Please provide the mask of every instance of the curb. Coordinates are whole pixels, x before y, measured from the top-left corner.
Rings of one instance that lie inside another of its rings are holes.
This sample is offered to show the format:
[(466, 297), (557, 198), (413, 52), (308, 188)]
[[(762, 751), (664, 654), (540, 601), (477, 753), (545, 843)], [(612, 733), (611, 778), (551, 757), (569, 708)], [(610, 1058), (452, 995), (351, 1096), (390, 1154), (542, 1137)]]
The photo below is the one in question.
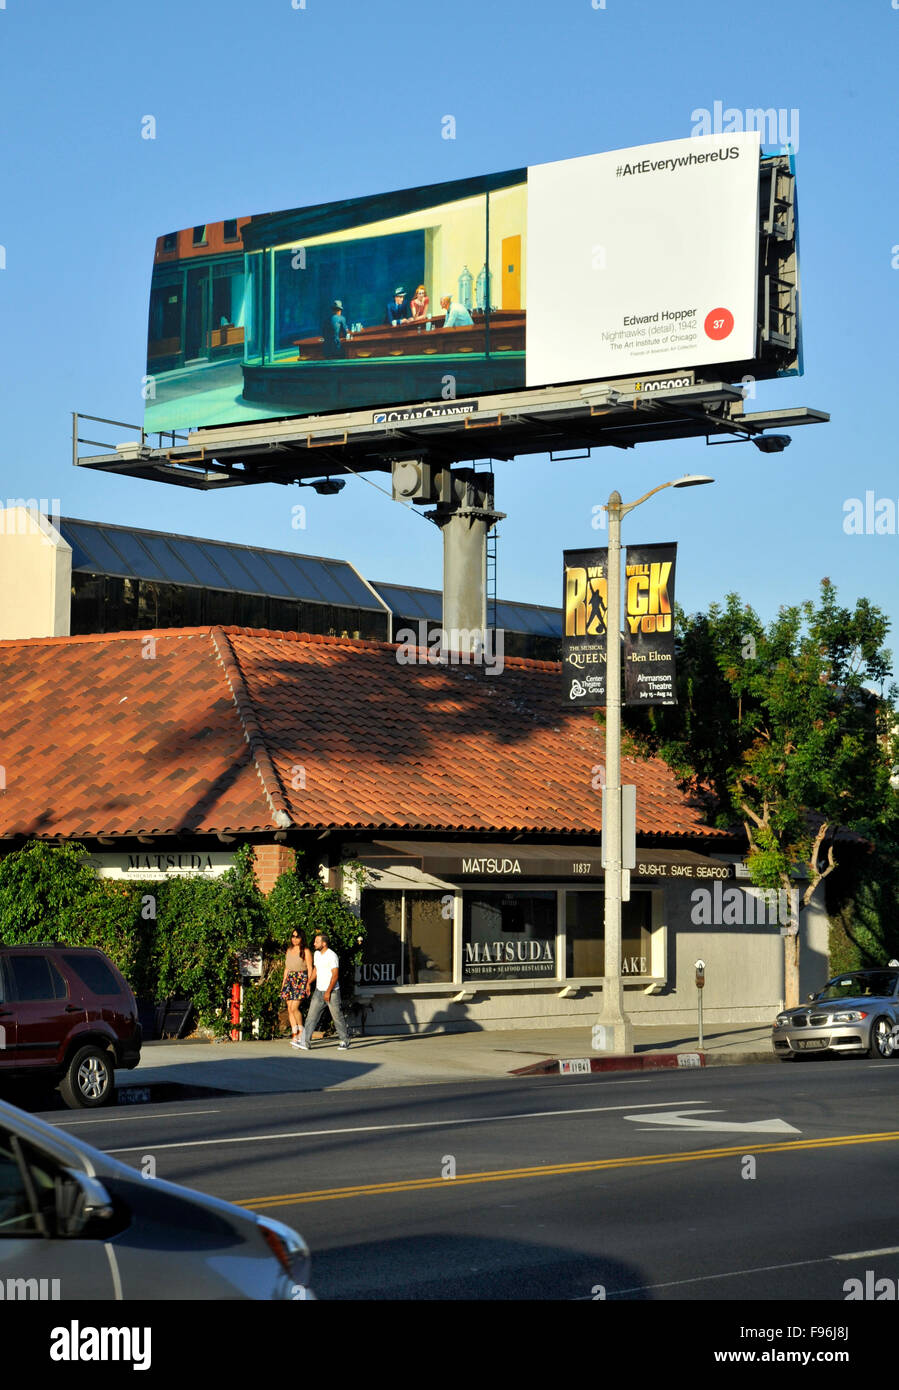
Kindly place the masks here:
[(150, 1082), (142, 1086), (138, 1085), (116, 1086), (115, 1104), (119, 1106), (126, 1105), (168, 1102), (187, 1100), (217, 1098), (237, 1095), (242, 1093), (219, 1087), (213, 1087), (196, 1084), (169, 1082)]
[(697, 1052), (684, 1052), (567, 1059), (550, 1059), (512, 1070), (509, 1074), (518, 1076), (556, 1074), (562, 1075), (581, 1074), (609, 1071), (648, 1071), (675, 1068), (694, 1068), (706, 1065), (705, 1054)]
[(610, 1071), (625, 1072), (637, 1072), (673, 1069), (774, 1062), (777, 1058), (766, 1052), (745, 1053), (739, 1056), (725, 1056), (693, 1051), (691, 1052), (659, 1053), (564, 1059), (553, 1058), (511, 1070), (508, 1074), (514, 1076), (549, 1075), (576, 1075)]

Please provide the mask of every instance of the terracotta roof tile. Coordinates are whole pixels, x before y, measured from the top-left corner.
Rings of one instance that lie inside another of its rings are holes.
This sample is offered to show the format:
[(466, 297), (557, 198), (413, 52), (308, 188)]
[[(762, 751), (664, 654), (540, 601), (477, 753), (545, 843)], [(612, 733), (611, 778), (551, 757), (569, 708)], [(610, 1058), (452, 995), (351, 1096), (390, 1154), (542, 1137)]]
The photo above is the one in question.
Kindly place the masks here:
[[(592, 783), (604, 757), (604, 734), (588, 712), (562, 708), (559, 664), (508, 657), (499, 675), (475, 665), (401, 665), (392, 644), (231, 627), (184, 629), (0, 642), (0, 763), (7, 787), (0, 794), (0, 835), (84, 836), (263, 830), (294, 823), (297, 827), (596, 834), (600, 827), (600, 792)], [(718, 837), (684, 798), (664, 763), (623, 760), (622, 779), (637, 784), (638, 830), (643, 835)]]

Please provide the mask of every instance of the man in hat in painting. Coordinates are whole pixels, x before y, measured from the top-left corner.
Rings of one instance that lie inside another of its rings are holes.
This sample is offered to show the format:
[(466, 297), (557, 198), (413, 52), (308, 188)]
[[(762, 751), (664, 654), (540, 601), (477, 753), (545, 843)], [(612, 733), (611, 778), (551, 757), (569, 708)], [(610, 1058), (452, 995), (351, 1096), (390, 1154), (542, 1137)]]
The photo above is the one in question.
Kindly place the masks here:
[(330, 321), (330, 333), (327, 340), (327, 357), (341, 357), (345, 355), (344, 343), (348, 330), (348, 326), (344, 314), (342, 301), (336, 299), (332, 305)]
[(398, 286), (395, 291), (393, 300), (386, 306), (386, 322), (395, 326), (401, 323), (410, 317), (410, 311), (409, 306), (406, 302), (406, 293), (403, 286)]

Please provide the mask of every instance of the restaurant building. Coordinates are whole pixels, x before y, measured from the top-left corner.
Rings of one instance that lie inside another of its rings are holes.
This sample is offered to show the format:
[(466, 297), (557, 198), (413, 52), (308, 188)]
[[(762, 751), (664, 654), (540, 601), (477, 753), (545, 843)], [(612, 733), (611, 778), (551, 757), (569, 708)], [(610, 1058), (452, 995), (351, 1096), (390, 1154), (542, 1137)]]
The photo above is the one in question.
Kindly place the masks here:
[[(259, 883), (266, 892), (299, 853), (351, 899), (368, 929), (357, 989), (374, 1005), (368, 1031), (389, 1033), (590, 1024), (599, 1009), (605, 965), (600, 831), (604, 732), (589, 712), (562, 707), (559, 663), (513, 658), (491, 668), (449, 653), (444, 663), (388, 642), (213, 626), (0, 642), (0, 855), (33, 838), (83, 841), (103, 875), (138, 881), (176, 874), (224, 873), (241, 841), (255, 845)], [(627, 1012), (635, 1024), (695, 1025), (694, 960), (706, 964), (705, 1025), (768, 1022), (783, 997), (783, 904), (764, 902), (746, 883), (739, 837), (708, 825), (661, 761), (623, 758), (622, 780), (636, 787), (637, 853), (624, 912), (621, 962)], [(827, 974), (827, 917), (815, 904), (804, 914), (800, 969), (802, 993), (820, 986)]]

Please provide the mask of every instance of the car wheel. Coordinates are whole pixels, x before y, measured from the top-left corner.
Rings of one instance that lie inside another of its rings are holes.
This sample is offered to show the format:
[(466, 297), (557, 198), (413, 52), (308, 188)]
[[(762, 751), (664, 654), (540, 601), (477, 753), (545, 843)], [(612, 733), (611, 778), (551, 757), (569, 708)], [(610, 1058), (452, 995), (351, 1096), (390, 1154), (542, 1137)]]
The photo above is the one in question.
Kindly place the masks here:
[(884, 1016), (879, 1016), (872, 1022), (869, 1042), (868, 1055), (873, 1058), (887, 1059), (893, 1056), (894, 1049), (891, 1020)]
[(95, 1108), (109, 1103), (114, 1093), (114, 1070), (109, 1053), (95, 1045), (88, 1045), (79, 1049), (72, 1057), (59, 1087), (64, 1102), (71, 1108)]

